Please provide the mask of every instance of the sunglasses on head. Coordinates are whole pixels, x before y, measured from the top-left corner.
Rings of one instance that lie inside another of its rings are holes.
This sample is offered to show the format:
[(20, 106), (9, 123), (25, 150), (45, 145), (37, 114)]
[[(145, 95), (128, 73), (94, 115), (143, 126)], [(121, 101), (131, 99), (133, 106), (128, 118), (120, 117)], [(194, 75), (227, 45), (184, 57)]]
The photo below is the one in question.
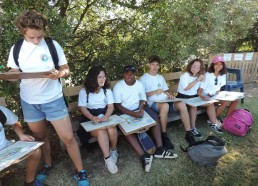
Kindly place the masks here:
[(215, 81), (215, 85), (218, 85), (218, 78), (216, 76)]

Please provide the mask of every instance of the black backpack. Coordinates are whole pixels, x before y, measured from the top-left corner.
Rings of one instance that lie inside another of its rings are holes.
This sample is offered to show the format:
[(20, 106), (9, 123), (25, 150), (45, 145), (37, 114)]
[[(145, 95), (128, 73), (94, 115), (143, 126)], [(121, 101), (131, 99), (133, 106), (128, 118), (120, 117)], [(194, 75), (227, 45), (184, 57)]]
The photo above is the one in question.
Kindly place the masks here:
[[(58, 56), (57, 51), (54, 44), (52, 39), (49, 37), (45, 37), (47, 38), (44, 38), (48, 47), (49, 50), (54, 63), (55, 69), (59, 70), (59, 68), (58, 64), (59, 60)], [(18, 59), (22, 44), (23, 44), (24, 38), (23, 38), (19, 40), (15, 43), (13, 50), (13, 57), (16, 65), (20, 68)], [(66, 99), (65, 98), (64, 92), (63, 95), (65, 102), (65, 103), (68, 108), (68, 104)], [(59, 77), (59, 81), (61, 84), (61, 81)], [(21, 68), (20, 71), (22, 71)]]
[(7, 119), (5, 115), (1, 109), (0, 112), (0, 121), (4, 127), (5, 122), (6, 124)]
[[(49, 37), (45, 37), (47, 38), (44, 38), (48, 47), (52, 58), (55, 66), (55, 70), (56, 68), (58, 71), (59, 67), (58, 64), (59, 60), (57, 52), (54, 44), (52, 39)], [(15, 63), (20, 68), (19, 63), (18, 59), (22, 44), (23, 44), (24, 38), (23, 38), (19, 40), (15, 43), (13, 50), (13, 56)], [(21, 72), (21, 69), (20, 70)]]

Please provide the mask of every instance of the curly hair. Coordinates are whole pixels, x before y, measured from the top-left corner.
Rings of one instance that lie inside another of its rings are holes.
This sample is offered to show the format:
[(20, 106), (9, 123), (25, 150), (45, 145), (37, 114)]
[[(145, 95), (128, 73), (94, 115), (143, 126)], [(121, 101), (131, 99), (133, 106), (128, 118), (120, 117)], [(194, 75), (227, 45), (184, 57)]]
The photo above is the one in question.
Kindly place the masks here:
[(161, 58), (157, 55), (153, 55), (148, 58), (148, 63), (157, 62), (160, 64), (161, 62)]
[(200, 59), (197, 58), (193, 60), (188, 63), (184, 71), (187, 72), (192, 76), (194, 74), (191, 72), (191, 68), (192, 66), (195, 62), (199, 62), (200, 64), (200, 72), (199, 70), (198, 75), (203, 75), (205, 71), (204, 64), (203, 66), (203, 61)]
[[(223, 63), (223, 68), (220, 70), (219, 75), (223, 75), (227, 73), (227, 69), (225, 64), (223, 61), (222, 65)], [(215, 71), (214, 67), (214, 63), (211, 63), (211, 64), (208, 69), (209, 74), (210, 73), (214, 73)]]
[(31, 11), (23, 12), (22, 14), (17, 17), (15, 24), (16, 26), (23, 35), (25, 34), (28, 29), (42, 30), (46, 31), (46, 28), (48, 24), (48, 22), (47, 18), (42, 15), (42, 14), (37, 12), (33, 10)]
[(103, 87), (101, 87), (105, 90), (111, 87), (110, 86), (110, 85), (108, 81), (106, 69), (102, 66), (94, 66), (89, 70), (88, 74), (87, 74), (85, 79), (83, 85), (85, 88), (87, 93), (93, 93), (97, 90), (98, 90), (99, 87), (98, 82), (98, 76), (102, 70), (104, 72), (106, 76), (106, 80)]

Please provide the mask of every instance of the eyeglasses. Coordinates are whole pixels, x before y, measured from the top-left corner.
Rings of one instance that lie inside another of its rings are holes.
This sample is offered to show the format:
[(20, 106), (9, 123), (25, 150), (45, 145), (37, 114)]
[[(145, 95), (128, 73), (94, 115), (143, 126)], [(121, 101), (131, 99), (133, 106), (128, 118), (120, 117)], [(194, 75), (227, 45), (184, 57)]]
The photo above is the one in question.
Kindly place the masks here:
[(215, 85), (218, 85), (218, 78), (216, 76), (215, 81)]

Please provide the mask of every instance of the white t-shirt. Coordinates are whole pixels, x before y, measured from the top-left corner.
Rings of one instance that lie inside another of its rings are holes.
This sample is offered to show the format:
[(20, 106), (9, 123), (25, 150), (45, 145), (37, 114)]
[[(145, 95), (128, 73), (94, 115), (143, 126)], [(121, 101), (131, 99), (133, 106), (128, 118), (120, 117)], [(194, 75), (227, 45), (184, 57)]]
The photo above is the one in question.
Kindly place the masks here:
[(139, 104), (140, 100), (142, 100), (146, 101), (146, 94), (145, 94), (143, 86), (141, 82), (137, 80), (136, 81), (132, 86), (127, 85), (124, 80), (120, 80), (120, 81), (116, 83), (113, 89), (113, 91), (115, 103), (121, 103), (121, 105), (129, 110), (134, 110), (139, 108)]
[[(50, 102), (61, 97), (62, 95), (62, 86), (58, 80), (53, 80), (46, 78), (39, 78), (35, 79), (22, 79), (20, 85), (20, 93), (21, 99), (30, 104), (41, 104)], [(36, 45), (25, 40), (24, 41), (21, 47), (18, 59), (19, 59), (19, 65), (22, 72), (39, 72), (48, 71), (55, 68), (50, 52), (46, 43), (43, 38), (40, 43)], [(63, 50), (59, 44), (55, 41), (53, 41), (56, 48), (59, 60), (59, 66), (63, 65), (67, 63)], [(13, 56), (13, 45), (9, 54), (7, 66), (16, 69), (20, 69), (15, 63)]]
[(15, 124), (18, 120), (18, 117), (11, 111), (5, 107), (1, 106), (0, 105), (0, 110), (4, 113), (7, 119), (5, 124), (2, 124), (0, 121), (0, 150), (4, 148), (8, 143), (9, 142), (6, 138), (4, 128), (3, 126), (6, 125), (11, 125)]
[(205, 78), (202, 82), (200, 86), (200, 89), (201, 87), (204, 91), (204, 95), (205, 94), (215, 95), (216, 91), (219, 91), (222, 86), (226, 85), (226, 74), (222, 75), (223, 76), (219, 75), (217, 78), (217, 85), (215, 85), (215, 78), (216, 78), (214, 74), (215, 73), (211, 73), (207, 72), (205, 74)]
[[(154, 76), (147, 73), (144, 74), (144, 75), (140, 77), (140, 81), (141, 81), (144, 87), (146, 93), (157, 90), (158, 89), (164, 89), (162, 90), (167, 91), (169, 89), (165, 80), (163, 76), (158, 74)], [(161, 94), (156, 94), (148, 97), (147, 99), (147, 103), (151, 108), (151, 104), (152, 106), (154, 100), (159, 100), (167, 98), (167, 95), (163, 93)]]
[(107, 106), (105, 105), (111, 104), (115, 103), (114, 102), (113, 94), (111, 90), (110, 89), (106, 89), (106, 96), (103, 89), (101, 88), (99, 92), (100, 93), (89, 93), (88, 102), (87, 104), (87, 96), (86, 91), (84, 88), (80, 90), (78, 101), (78, 106), (82, 106), (86, 107), (90, 109), (94, 109), (103, 108)]
[(178, 92), (182, 94), (192, 96), (197, 94), (197, 91), (200, 86), (201, 82), (197, 82), (192, 88), (186, 91), (184, 89), (191, 83), (197, 79), (197, 77), (192, 76), (187, 72), (183, 73), (180, 77), (180, 79), (178, 87)]

